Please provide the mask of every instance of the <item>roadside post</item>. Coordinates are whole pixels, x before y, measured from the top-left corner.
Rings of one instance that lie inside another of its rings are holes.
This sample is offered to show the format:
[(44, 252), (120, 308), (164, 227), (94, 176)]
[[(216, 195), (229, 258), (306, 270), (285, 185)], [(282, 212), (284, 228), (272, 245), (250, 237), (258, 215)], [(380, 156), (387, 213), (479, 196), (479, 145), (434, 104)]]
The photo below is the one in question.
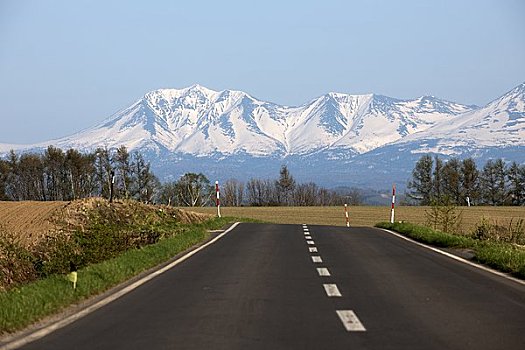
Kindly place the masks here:
[(113, 171), (111, 171), (111, 176), (110, 193), (110, 197), (109, 202), (112, 203), (113, 199), (114, 186), (115, 180), (115, 172)]
[(396, 192), (395, 184), (393, 184), (392, 189), (392, 195), (391, 212), (391, 217), (390, 221), (393, 225), (394, 221), (394, 217), (395, 199), (395, 190)]
[(347, 227), (350, 227), (349, 222), (349, 217), (347, 205), (345, 202), (344, 206), (345, 210), (346, 224)]
[(220, 219), (221, 216), (220, 209), (220, 197), (219, 182), (217, 181), (215, 182), (216, 194), (216, 199), (217, 215)]

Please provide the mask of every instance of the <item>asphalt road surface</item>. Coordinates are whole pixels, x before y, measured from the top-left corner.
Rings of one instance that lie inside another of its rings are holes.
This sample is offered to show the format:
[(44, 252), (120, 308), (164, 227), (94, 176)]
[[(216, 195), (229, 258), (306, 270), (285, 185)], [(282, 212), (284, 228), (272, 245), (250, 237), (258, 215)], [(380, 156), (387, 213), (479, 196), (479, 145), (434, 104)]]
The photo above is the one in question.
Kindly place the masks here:
[(441, 349), (525, 349), (525, 286), (461, 263), (377, 229), (290, 225), (254, 224), (241, 224), (218, 241), (177, 266), (110, 304), (47, 336), (27, 345), (26, 349)]

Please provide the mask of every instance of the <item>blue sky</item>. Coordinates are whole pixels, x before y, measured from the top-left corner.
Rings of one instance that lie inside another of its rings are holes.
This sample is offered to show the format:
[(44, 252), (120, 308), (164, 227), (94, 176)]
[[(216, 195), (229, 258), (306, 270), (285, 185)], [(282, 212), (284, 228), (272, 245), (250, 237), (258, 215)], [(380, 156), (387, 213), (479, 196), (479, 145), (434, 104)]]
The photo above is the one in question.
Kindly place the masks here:
[(31, 143), (68, 135), (93, 125), (136, 100), (150, 90), (169, 87), (180, 88), (197, 83), (216, 90), (229, 89), (243, 90), (260, 99), (288, 105), (297, 105), (330, 91), (349, 93), (377, 93), (400, 98), (412, 98), (429, 94), (461, 103), (482, 105), (499, 96), (525, 80), (525, 0), (383, 1), (212, 1), (41, 1), (3, 0), (0, 6), (0, 143)]

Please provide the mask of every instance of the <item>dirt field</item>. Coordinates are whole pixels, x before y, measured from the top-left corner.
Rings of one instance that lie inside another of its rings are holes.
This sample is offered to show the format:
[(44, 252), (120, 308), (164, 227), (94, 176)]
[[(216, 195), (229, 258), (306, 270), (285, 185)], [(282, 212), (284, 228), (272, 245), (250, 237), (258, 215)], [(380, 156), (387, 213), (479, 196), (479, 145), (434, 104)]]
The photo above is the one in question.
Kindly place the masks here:
[(23, 201), (21, 202), (0, 202), (0, 234), (5, 234), (7, 233), (18, 237), (22, 243), (29, 240), (37, 240), (54, 229), (55, 225), (49, 221), (55, 211), (62, 208), (67, 205), (67, 202), (49, 202)]
[[(43, 236), (52, 232), (55, 227), (51, 220), (54, 213), (66, 207), (69, 202), (41, 202), (25, 201), (23, 202), (0, 202), (0, 234), (12, 234), (19, 238), (21, 243), (34, 244)], [(222, 207), (221, 211), (223, 216), (231, 216), (253, 218), (268, 222), (298, 224), (303, 223), (319, 225), (328, 225), (345, 226), (344, 207)], [(462, 213), (462, 226), (464, 230), (471, 230), (483, 217), (493, 220), (502, 225), (507, 225), (512, 220), (525, 219), (525, 207), (464, 207), (460, 209)], [(390, 207), (357, 206), (349, 208), (350, 226), (372, 226), (381, 221), (390, 221)], [(395, 221), (407, 221), (415, 223), (424, 223), (426, 219), (425, 212), (430, 208), (426, 207), (397, 207)], [(210, 214), (215, 214), (216, 209), (212, 207), (205, 208), (191, 208), (192, 211)]]
[[(331, 225), (342, 226), (346, 225), (344, 207), (263, 207), (259, 208), (251, 207), (222, 207), (221, 214), (225, 216), (247, 217), (275, 223), (292, 223), (296, 224), (305, 223), (314, 225)], [(462, 226), (465, 230), (469, 230), (484, 217), (491, 220), (496, 220), (498, 224), (508, 224), (509, 220), (525, 219), (525, 207), (463, 207), (458, 209), (462, 214)], [(357, 206), (348, 208), (350, 225), (355, 226), (372, 226), (379, 222), (390, 220), (390, 207)], [(404, 207), (395, 208), (395, 221), (408, 221), (414, 223), (425, 223), (426, 219), (425, 213), (430, 207)], [(216, 213), (216, 208), (191, 208), (195, 211), (212, 214)]]
[[(25, 247), (36, 244), (47, 235), (53, 235), (59, 232), (67, 232), (69, 228), (73, 230), (88, 224), (87, 212), (93, 212), (95, 207), (110, 207), (109, 203), (96, 198), (91, 198), (72, 202), (41, 202), (33, 201), (11, 202), (0, 202), (0, 235), (9, 235)], [(153, 212), (157, 211), (158, 207), (152, 206), (130, 201), (112, 203), (111, 208), (118, 219), (139, 221), (144, 220)], [(204, 221), (210, 216), (190, 211), (176, 209), (172, 214), (177, 216), (181, 223), (196, 223)], [(123, 218), (118, 218), (119, 214)]]

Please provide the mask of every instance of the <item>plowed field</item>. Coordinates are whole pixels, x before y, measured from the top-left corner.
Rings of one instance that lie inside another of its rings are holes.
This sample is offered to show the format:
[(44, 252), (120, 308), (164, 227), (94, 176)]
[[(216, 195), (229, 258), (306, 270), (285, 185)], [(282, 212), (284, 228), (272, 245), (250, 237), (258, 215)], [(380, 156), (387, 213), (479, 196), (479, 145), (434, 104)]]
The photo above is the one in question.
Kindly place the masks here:
[(9, 234), (19, 238), (21, 243), (29, 243), (30, 239), (33, 243), (51, 231), (56, 227), (50, 220), (53, 214), (56, 210), (64, 207), (68, 202), (49, 202), (23, 201), (21, 202), (0, 202), (0, 234)]

